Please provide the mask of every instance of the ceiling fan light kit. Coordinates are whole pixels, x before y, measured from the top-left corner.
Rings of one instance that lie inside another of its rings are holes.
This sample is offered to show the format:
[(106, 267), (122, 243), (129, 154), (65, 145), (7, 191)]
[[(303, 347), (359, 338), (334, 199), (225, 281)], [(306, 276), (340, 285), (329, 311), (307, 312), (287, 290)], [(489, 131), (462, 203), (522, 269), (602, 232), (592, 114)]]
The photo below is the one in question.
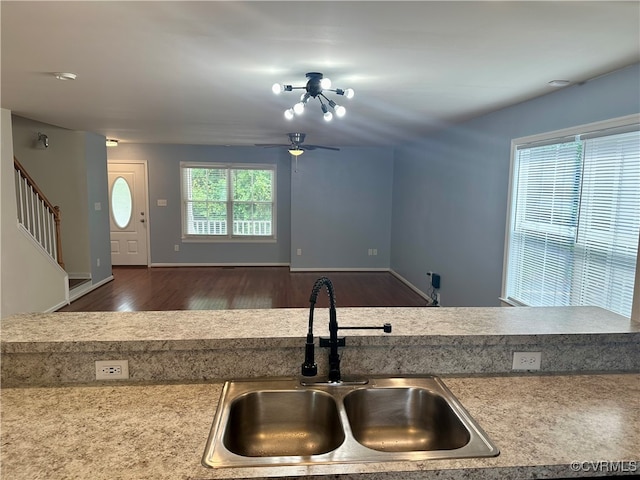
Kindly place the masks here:
[(292, 155), (296, 157), (303, 154), (304, 152), (305, 151), (298, 147), (294, 147), (288, 150), (288, 152)]
[(324, 121), (331, 121), (334, 116), (343, 117), (346, 113), (346, 108), (327, 97), (324, 93), (328, 91), (349, 99), (353, 98), (355, 93), (353, 89), (331, 89), (331, 80), (323, 76), (323, 74), (318, 72), (310, 72), (305, 75), (308, 80), (305, 86), (299, 86), (285, 85), (277, 83), (272, 86), (272, 93), (278, 94), (295, 90), (306, 90), (301, 96), (300, 101), (290, 108), (285, 111), (284, 115), (287, 120), (292, 120), (297, 115), (302, 115), (308, 102), (312, 99), (316, 99), (319, 101), (323, 115)]

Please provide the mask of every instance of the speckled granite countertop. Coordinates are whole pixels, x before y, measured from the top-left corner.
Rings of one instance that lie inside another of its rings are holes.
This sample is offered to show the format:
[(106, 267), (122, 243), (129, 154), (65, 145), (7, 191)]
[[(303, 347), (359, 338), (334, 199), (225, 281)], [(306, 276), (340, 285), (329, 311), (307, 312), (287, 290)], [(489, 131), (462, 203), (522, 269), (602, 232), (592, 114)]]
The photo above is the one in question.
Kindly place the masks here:
[[(0, 372), (3, 386), (42, 386), (69, 383), (86, 383), (95, 379), (95, 361), (120, 359), (128, 361), (131, 382), (170, 382), (215, 381), (228, 378), (297, 375), (302, 361), (308, 318), (308, 309), (265, 309), (257, 310), (22, 314), (2, 319), (1, 342), (2, 362)], [(584, 372), (640, 372), (640, 325), (626, 318), (597, 307), (487, 308), (348, 308), (338, 309), (339, 326), (380, 326), (389, 321), (394, 331), (386, 335), (379, 330), (347, 330), (346, 348), (340, 349), (346, 373), (355, 374), (377, 374), (388, 375), (429, 373), (439, 375), (502, 374), (511, 372), (513, 351), (541, 351), (541, 373)], [(316, 337), (328, 334), (328, 309), (316, 309), (314, 332)], [(326, 349), (317, 349), (316, 356), (320, 372), (327, 372)]]
[[(213, 470), (201, 466), (200, 461), (222, 388), (221, 379), (247, 376), (296, 375), (301, 361), (308, 316), (307, 309), (209, 311), (22, 314), (2, 319), (1, 464), (0, 477), (14, 480), (57, 479), (184, 479), (306, 477), (354, 478), (394, 480), (418, 478), (441, 480), (559, 478), (635, 472), (640, 462), (640, 325), (625, 318), (595, 307), (551, 307), (539, 308), (338, 308), (340, 326), (393, 324), (393, 334), (349, 330), (346, 348), (342, 349), (345, 374), (441, 374), (452, 391), (502, 451), (496, 458)], [(94, 360), (128, 358), (131, 384), (86, 383), (94, 379)], [(491, 376), (510, 371), (512, 351), (541, 350), (543, 369), (555, 375)], [(315, 335), (326, 335), (327, 312), (317, 308)], [(317, 353), (320, 371), (326, 371), (325, 353)], [(608, 374), (584, 374), (585, 370), (607, 370)]]
[(502, 451), (496, 458), (284, 467), (212, 470), (201, 466), (200, 462), (222, 387), (221, 383), (67, 386), (43, 388), (6, 388), (1, 391), (2, 448), (0, 478), (13, 480), (104, 479), (140, 480), (293, 477), (302, 478), (319, 475), (335, 478), (379, 480), (432, 479), (508, 479), (553, 478), (636, 473), (640, 466), (640, 374), (609, 374), (605, 375), (458, 377), (444, 377), (446, 384)]
[[(65, 312), (46, 314), (20, 314), (2, 319), (2, 353), (104, 351), (111, 349), (149, 350), (196, 350), (230, 346), (233, 341), (239, 348), (297, 346), (307, 331), (308, 309), (289, 309), (147, 312)], [(355, 308), (338, 308), (338, 321), (341, 326), (383, 325), (386, 321), (393, 324), (393, 334), (385, 335), (367, 330), (347, 331), (352, 343), (372, 345), (409, 345), (423, 342), (428, 336), (430, 343), (461, 344), (468, 340), (476, 343), (480, 336), (485, 343), (505, 342), (505, 337), (524, 337), (534, 335), (564, 336), (577, 342), (590, 335), (604, 335), (637, 342), (640, 337), (640, 326), (626, 318), (597, 307), (556, 307), (486, 308), (464, 307), (432, 308), (409, 307), (403, 308), (359, 307)], [(315, 335), (328, 335), (328, 309), (316, 309), (314, 331)]]

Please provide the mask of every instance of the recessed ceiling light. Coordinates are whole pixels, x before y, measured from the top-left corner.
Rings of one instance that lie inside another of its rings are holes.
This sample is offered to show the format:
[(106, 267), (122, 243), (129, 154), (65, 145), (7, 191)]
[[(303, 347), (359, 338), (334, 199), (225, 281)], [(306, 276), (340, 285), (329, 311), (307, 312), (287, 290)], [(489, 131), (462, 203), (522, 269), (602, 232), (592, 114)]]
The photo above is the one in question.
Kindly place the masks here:
[(78, 77), (75, 73), (67, 72), (57, 72), (53, 74), (57, 79), (62, 80), (74, 80)]
[(547, 83), (551, 86), (554, 87), (562, 87), (566, 86), (570, 84), (570, 81), (568, 80), (553, 80)]
[(117, 147), (118, 145), (118, 140), (114, 139), (106, 139), (106, 146), (109, 147)]

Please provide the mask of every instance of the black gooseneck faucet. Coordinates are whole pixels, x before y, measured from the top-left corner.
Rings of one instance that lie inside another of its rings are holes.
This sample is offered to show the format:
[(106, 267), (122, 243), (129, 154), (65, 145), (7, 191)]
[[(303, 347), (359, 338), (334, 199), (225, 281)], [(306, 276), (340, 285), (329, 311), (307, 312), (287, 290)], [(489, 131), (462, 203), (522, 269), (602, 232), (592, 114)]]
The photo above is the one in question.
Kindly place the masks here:
[(329, 368), (328, 381), (331, 383), (341, 383), (340, 358), (338, 351), (338, 346), (345, 346), (345, 337), (338, 337), (338, 329), (381, 329), (386, 333), (390, 333), (392, 330), (391, 324), (387, 323), (380, 327), (339, 327), (337, 320), (335, 296), (333, 285), (329, 278), (325, 277), (321, 277), (315, 282), (311, 292), (310, 301), (309, 324), (305, 347), (305, 360), (301, 368), (302, 376), (311, 377), (317, 375), (317, 365), (314, 359), (314, 348), (313, 321), (314, 309), (318, 294), (322, 287), (325, 286), (328, 292), (330, 304), (329, 311), (329, 331), (330, 335), (329, 339), (320, 338), (320, 347), (329, 347)]

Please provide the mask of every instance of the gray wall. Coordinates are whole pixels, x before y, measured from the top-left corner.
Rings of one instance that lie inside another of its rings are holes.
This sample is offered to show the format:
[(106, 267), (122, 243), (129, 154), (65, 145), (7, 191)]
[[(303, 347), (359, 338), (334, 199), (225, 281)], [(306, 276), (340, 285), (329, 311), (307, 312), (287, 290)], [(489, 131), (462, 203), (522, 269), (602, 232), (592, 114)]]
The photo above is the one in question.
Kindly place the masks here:
[[(348, 147), (339, 152), (319, 150), (310, 151), (299, 157), (297, 171), (293, 167), (293, 161), (285, 149), (274, 148), (141, 144), (123, 144), (107, 150), (109, 160), (147, 160), (149, 177), (151, 264), (217, 264), (290, 265), (295, 269), (388, 269), (390, 256), (391, 196), (393, 165), (393, 151), (389, 148)], [(264, 163), (277, 164), (277, 243), (181, 243), (180, 182), (180, 161), (205, 162)], [(157, 207), (157, 199), (167, 199), (167, 207)], [(368, 248), (377, 248), (378, 256), (368, 256)], [(174, 252), (174, 244), (180, 244), (180, 252)], [(298, 248), (302, 248), (303, 256), (295, 255)]]
[[(344, 147), (339, 152), (320, 150), (310, 151), (299, 157), (297, 171), (292, 171), (291, 240), (291, 269), (359, 269), (389, 269), (390, 251), (391, 207), (393, 168), (393, 149), (387, 148)], [(377, 250), (377, 255), (368, 255), (369, 248)], [(298, 248), (302, 250), (302, 255), (297, 255)]]
[(17, 204), (14, 178), (13, 145), (11, 111), (0, 108), (0, 223), (0, 281), (2, 285), (0, 289), (0, 318), (16, 313), (50, 311), (65, 304), (67, 299), (67, 275), (53, 259), (45, 253), (17, 223)]
[(110, 277), (112, 273), (111, 262), (109, 220), (109, 206), (107, 168), (107, 158), (104, 136), (92, 133), (85, 133), (85, 157), (88, 204), (88, 235), (91, 264), (91, 273), (92, 283), (96, 284)]
[[(71, 278), (91, 278), (93, 285), (111, 277), (111, 267), (105, 137), (94, 133), (71, 130), (13, 115), (12, 122), (15, 155), (38, 184), (50, 201), (61, 208), (61, 232), (65, 269)], [(39, 131), (49, 136), (49, 146), (46, 150), (34, 142)], [(97, 202), (101, 207), (100, 211), (95, 209)]]
[[(14, 148), (14, 155), (26, 169), (53, 205), (61, 207), (61, 229), (63, 256), (66, 271), (72, 276), (88, 277), (91, 271), (89, 247), (89, 237), (85, 153), (85, 133), (62, 128), (13, 115), (12, 120)], [(49, 136), (49, 147), (45, 149), (35, 143), (38, 131)]]
[(446, 129), (396, 150), (394, 169), (391, 253), (391, 268), (423, 291), (428, 287), (426, 272), (430, 270), (441, 274), (441, 303), (446, 306), (498, 306), (501, 289), (509, 178), (511, 139), (633, 114), (640, 112), (640, 63), (623, 70), (504, 109)]
[[(90, 278), (94, 284), (111, 276), (111, 271), (105, 137), (94, 133), (70, 130), (14, 115), (12, 119), (14, 146), (14, 153), (53, 204), (61, 207), (61, 223), (63, 254), (66, 270), (71, 277)], [(49, 148), (45, 149), (34, 144), (38, 131), (49, 135)], [(95, 203), (100, 203), (101, 210), (95, 211)], [(100, 257), (100, 268), (96, 265)]]
[[(148, 165), (149, 185), (149, 221), (152, 264), (250, 264), (257, 265), (288, 264), (290, 248), (290, 155), (283, 149), (265, 149), (254, 147), (239, 147), (183, 145), (137, 144), (121, 144), (117, 147), (107, 149), (108, 160), (146, 160)], [(276, 164), (277, 226), (277, 243), (220, 242), (210, 243), (183, 243), (181, 239), (181, 204), (180, 161), (223, 163), (257, 163)], [(157, 199), (167, 199), (167, 207), (157, 207)], [(180, 252), (173, 251), (176, 244), (180, 245)]]

